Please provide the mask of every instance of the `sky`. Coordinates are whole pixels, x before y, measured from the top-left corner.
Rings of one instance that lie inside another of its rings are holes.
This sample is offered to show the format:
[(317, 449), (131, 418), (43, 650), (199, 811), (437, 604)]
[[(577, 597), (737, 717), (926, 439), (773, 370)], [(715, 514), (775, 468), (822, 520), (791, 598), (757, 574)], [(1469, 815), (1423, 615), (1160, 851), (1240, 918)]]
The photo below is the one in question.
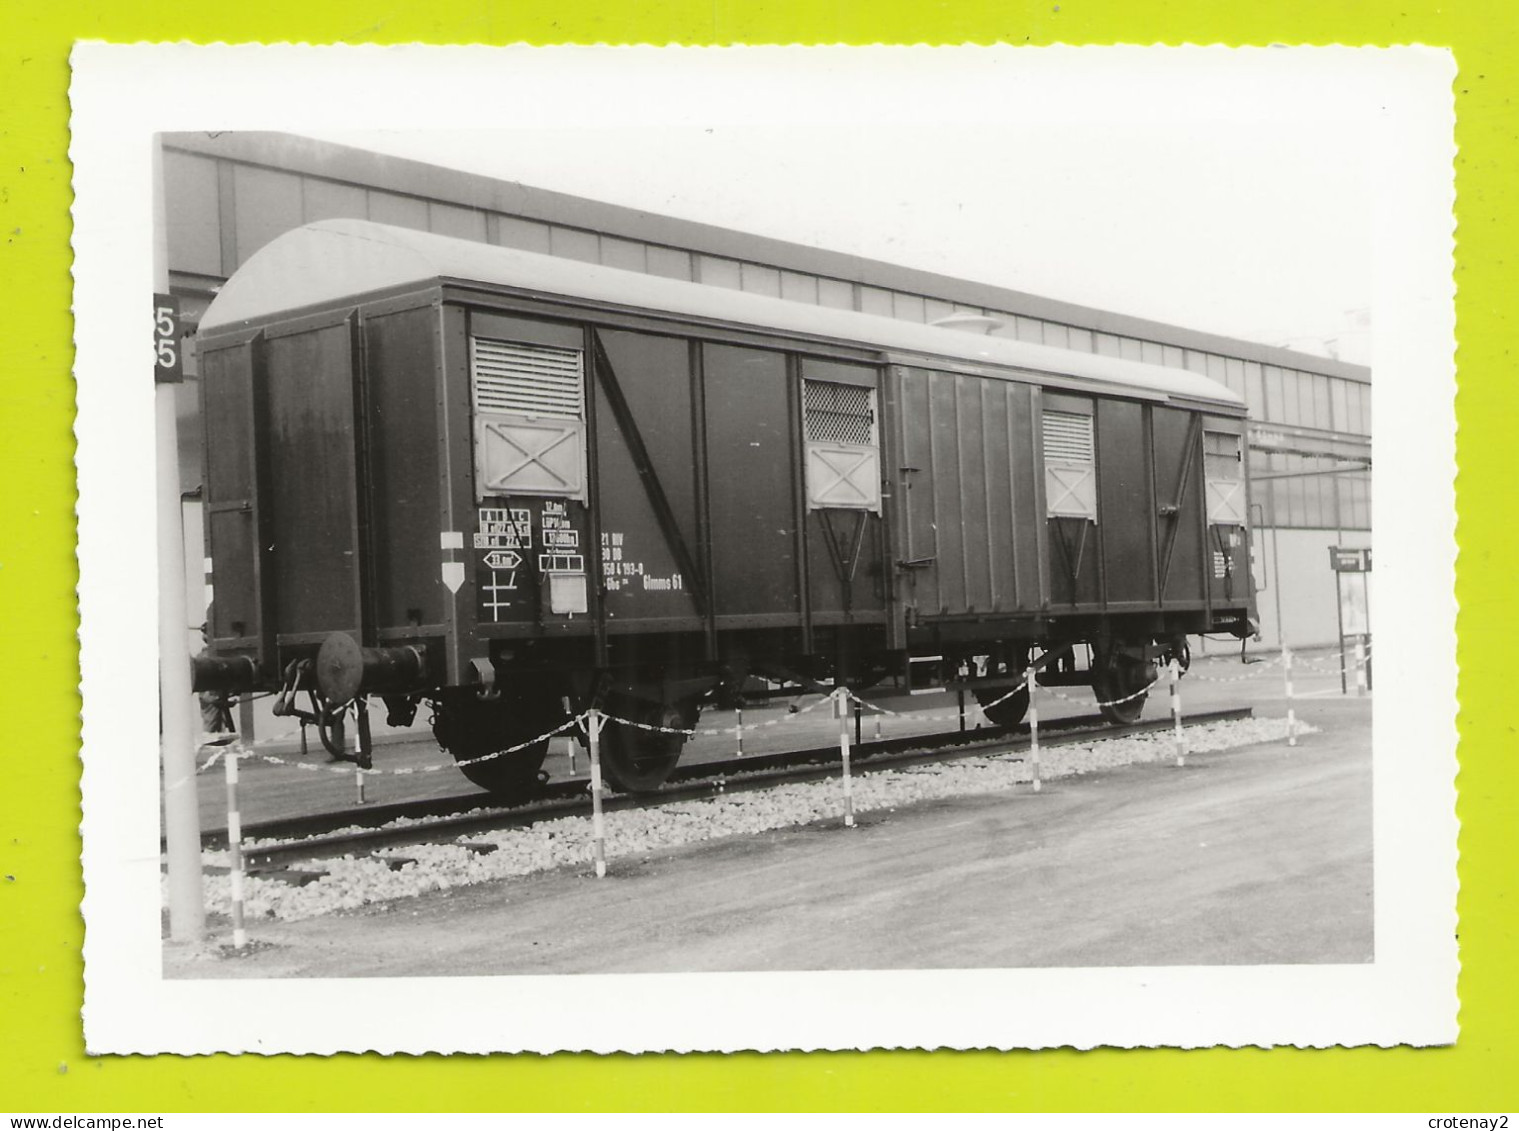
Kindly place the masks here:
[[(918, 96), (906, 113), (875, 89), (846, 83), (849, 98), (878, 97), (869, 113), (847, 114), (814, 86), (806, 91), (823, 110), (808, 114), (805, 98), (778, 98), (734, 114), (735, 90), (714, 90), (708, 114), (699, 102), (673, 109), (656, 97), (642, 99), (644, 112), (598, 123), (571, 99), (542, 98), (515, 127), (487, 130), (301, 130), (311, 136), (614, 203), (827, 248), (1236, 337), (1369, 362), (1372, 253), (1369, 134), (1351, 84), (1289, 73), (1242, 74), (1236, 83), (1205, 67), (1195, 76), (1152, 74), (1153, 55), (1136, 76), (1083, 77), (1081, 72), (1035, 75), (1039, 97), (1026, 98), (1028, 78)], [(984, 93), (990, 109), (967, 109), (966, 93)]]

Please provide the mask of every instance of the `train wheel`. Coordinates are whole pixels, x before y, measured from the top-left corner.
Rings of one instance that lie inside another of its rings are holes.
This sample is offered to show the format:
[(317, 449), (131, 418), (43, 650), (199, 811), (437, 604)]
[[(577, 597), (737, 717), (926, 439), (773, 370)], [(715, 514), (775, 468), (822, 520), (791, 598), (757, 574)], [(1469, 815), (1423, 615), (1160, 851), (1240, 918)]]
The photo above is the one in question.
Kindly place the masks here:
[(550, 740), (544, 739), (519, 750), (493, 757), (487, 757), (540, 735), (564, 720), (538, 703), (502, 698), (487, 701), (466, 690), (439, 698), (433, 730), (435, 738), (460, 764), (458, 768), (469, 781), (509, 801), (533, 794), (539, 783), (539, 772), (547, 754)]
[(1132, 724), (1140, 720), (1147, 697), (1145, 689), (1154, 681), (1155, 673), (1153, 665), (1139, 658), (1119, 652), (1106, 657), (1094, 656), (1093, 688), (1102, 716), (1111, 722), (1122, 725)]
[(1029, 689), (1023, 686), (1010, 696), (1006, 688), (976, 689), (974, 693), (977, 701), (985, 715), (994, 725), (1010, 729), (1019, 726), (1026, 716), (1030, 701)]
[[(604, 778), (613, 788), (626, 793), (647, 793), (655, 791), (663, 784), (678, 762), (687, 734), (646, 730), (618, 722), (607, 722), (601, 734), (600, 753)], [(658, 706), (621, 698), (608, 701), (606, 713), (631, 721), (681, 731), (691, 729), (697, 720), (697, 710), (693, 704)]]

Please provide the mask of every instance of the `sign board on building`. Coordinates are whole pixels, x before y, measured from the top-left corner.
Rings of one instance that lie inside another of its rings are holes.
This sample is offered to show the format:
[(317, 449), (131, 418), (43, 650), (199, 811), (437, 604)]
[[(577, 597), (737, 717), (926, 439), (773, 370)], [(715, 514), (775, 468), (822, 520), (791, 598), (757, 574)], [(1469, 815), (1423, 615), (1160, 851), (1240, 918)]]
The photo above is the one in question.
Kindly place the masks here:
[(1370, 572), (1372, 568), (1371, 548), (1347, 548), (1335, 546), (1330, 548), (1331, 568), (1336, 572), (1352, 572), (1357, 573)]
[(155, 357), (155, 384), (183, 382), (184, 376), (180, 323), (180, 306), (178, 297), (164, 294), (154, 294)]

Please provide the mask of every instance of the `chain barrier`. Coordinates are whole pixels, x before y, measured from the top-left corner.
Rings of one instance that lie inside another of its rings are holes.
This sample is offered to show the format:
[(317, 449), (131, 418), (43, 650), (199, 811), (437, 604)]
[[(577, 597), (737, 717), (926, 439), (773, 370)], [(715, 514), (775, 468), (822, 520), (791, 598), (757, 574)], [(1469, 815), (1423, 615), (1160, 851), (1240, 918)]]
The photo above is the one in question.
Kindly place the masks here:
[[(207, 761), (197, 766), (197, 773), (210, 769), (230, 750), (237, 750), (240, 755), (257, 755), (259, 747), (271, 745), (288, 740), (298, 735), (301, 728), (297, 726), (277, 734), (248, 743), (239, 735), (226, 742), (215, 743), (216, 750)], [(202, 748), (214, 743), (201, 743)]]
[(284, 758), (258, 752), (253, 755), (266, 763), (291, 767), (305, 772), (356, 773), (366, 776), (405, 776), (431, 773), (480, 764), (515, 753), (565, 732), (581, 723), (585, 714), (566, 721), (553, 729), (521, 743), (509, 747), (472, 758), (418, 767), (401, 767), (392, 769), (364, 768), (348, 763), (314, 763)]
[[(897, 712), (869, 702), (850, 692), (849, 697), (860, 706), (888, 716), (900, 718), (911, 718), (916, 721), (954, 721), (960, 718), (959, 711), (942, 714), (926, 714)], [(1098, 701), (1094, 704), (1099, 707), (1116, 706), (1136, 699), (1146, 694), (1160, 682), (1158, 678), (1139, 690), (1128, 695), (1108, 701)], [(1028, 688), (1028, 681), (1026, 677), (1014, 687), (994, 701), (979, 706), (983, 714)], [(1087, 700), (1066, 694), (1041, 682), (1039, 689), (1071, 703), (1087, 704)]]
[[(293, 768), (302, 772), (356, 774), (363, 776), (413, 776), (477, 765), (510, 755), (578, 728), (583, 732), (587, 711), (537, 736), (511, 746), (473, 758), (423, 766), (388, 769), (359, 767), (351, 763), (316, 763), (274, 755), (259, 749), (291, 739), (301, 732), (300, 726), (249, 744), (239, 740), (219, 746), (204, 762), (197, 764), (196, 775), (209, 771), (234, 749), (241, 759), (255, 758), (267, 764)], [(730, 727), (685, 728), (660, 726), (601, 712), (603, 721), (655, 733), (712, 737), (747, 733), (780, 725), (810, 713), (832, 700), (834, 693), (822, 693), (812, 703), (772, 719)], [(1310, 668), (1327, 674), (1352, 673), (1368, 664), (1372, 650), (1368, 646), (1359, 662), (1348, 653), (1337, 653), (1312, 661), (1293, 654), (1294, 668)], [(924, 722), (956, 721), (963, 717), (961, 710), (930, 714), (896, 711), (871, 702), (845, 688), (847, 699), (861, 708), (886, 716)], [(1095, 703), (1042, 684), (1039, 689), (1067, 702), (1101, 708), (1119, 706), (1145, 696), (1162, 681), (1158, 678), (1128, 695)], [(1027, 677), (993, 701), (977, 705), (984, 714), (1029, 688)], [(1242, 676), (1212, 677), (1188, 670), (1187, 677), (1201, 682), (1234, 683), (1256, 678), (1258, 671)], [(1282, 658), (1276, 657), (1251, 665), (1262, 670), (1282, 664)], [(180, 780), (165, 789), (184, 785)], [(1329, 662), (1338, 665), (1329, 669), (1323, 666)]]
[(579, 716), (569, 719), (552, 729), (531, 739), (507, 748), (472, 758), (434, 766), (403, 768), (392, 771), (365, 771), (375, 773), (386, 772), (400, 775), (435, 772), (447, 769), (484, 763), (522, 750), (567, 732), (571, 729), (580, 725), (586, 716), (586, 712)]
[[(239, 740), (222, 746), (197, 768), (196, 774), (208, 771), (231, 750), (236, 750), (242, 759), (255, 758), (267, 764), (283, 766), (310, 773), (355, 773), (365, 776), (407, 776), (425, 774), (476, 765), (507, 756), (578, 728), (583, 732), (589, 712), (584, 712), (545, 732), (506, 748), (472, 758), (418, 767), (378, 768), (363, 768), (350, 763), (315, 763), (267, 753), (257, 748), (289, 740), (300, 732), (300, 727), (247, 744)], [(657, 733), (714, 736), (734, 733), (736, 728), (673, 728), (644, 723), (601, 712), (601, 720)], [(778, 725), (807, 714), (830, 701), (832, 695), (825, 695), (792, 713), (758, 723), (748, 724), (742, 729), (749, 731)]]
[[(269, 757), (256, 752), (255, 747), (284, 741), (296, 735), (299, 727), (248, 745), (239, 737), (229, 742), (216, 744), (212, 754), (203, 762), (197, 763), (193, 776), (197, 776), (210, 770), (225, 758), (230, 751), (236, 751), (242, 756)], [(192, 778), (186, 777), (165, 785), (165, 792), (185, 785)], [(197, 750), (197, 756), (200, 750), (212, 744), (202, 742)]]
[[(911, 718), (916, 721), (954, 721), (960, 718), (959, 711), (942, 714), (924, 714), (897, 712), (867, 701), (850, 692), (849, 697), (860, 706), (888, 716), (900, 718)], [(1098, 701), (1094, 704), (1099, 707), (1116, 706), (1136, 699), (1146, 694), (1160, 682), (1158, 678), (1139, 690), (1125, 696), (1106, 701)], [(979, 705), (983, 714), (1023, 691), (1029, 686), (1026, 677), (1009, 691), (990, 703)], [(1086, 705), (1088, 700), (1066, 694), (1054, 688), (1041, 683), (1039, 687), (1042, 692), (1047, 692), (1058, 698), (1074, 703)]]
[[(1336, 675), (1341, 674), (1351, 675), (1368, 664), (1371, 656), (1372, 648), (1368, 646), (1362, 650), (1362, 655), (1358, 659), (1353, 652), (1336, 652), (1318, 659), (1304, 659), (1295, 653), (1293, 659), (1294, 666), (1308, 668), (1326, 674)], [(1329, 663), (1336, 666), (1326, 667)]]
[[(1364, 649), (1362, 659), (1357, 661), (1352, 651), (1333, 652), (1325, 656), (1312, 659), (1306, 658), (1294, 651), (1292, 660), (1294, 668), (1309, 669), (1326, 674), (1352, 674), (1369, 661), (1371, 650), (1369, 646)], [(1283, 665), (1282, 657), (1278, 655), (1270, 658), (1257, 660), (1250, 664), (1253, 672), (1237, 676), (1209, 676), (1198, 673), (1194, 667), (1183, 673), (1185, 677), (1195, 681), (1215, 683), (1229, 683), (1244, 682), (1254, 678), (1265, 670)]]
[(1256, 671), (1246, 674), (1235, 676), (1210, 676), (1199, 674), (1193, 668), (1183, 672), (1183, 677), (1200, 682), (1227, 684), (1245, 682), (1256, 678), (1266, 670), (1281, 665), (1280, 657), (1275, 657), (1269, 660), (1263, 660), (1251, 665)]
[[(848, 695), (851, 700), (861, 707), (883, 715), (898, 718), (909, 718), (915, 721), (958, 721), (961, 717), (960, 710), (939, 714), (927, 714), (895, 711), (867, 701), (850, 691)], [(1028, 686), (1025, 678), (1010, 690), (991, 702), (979, 705), (983, 714), (1016, 695)]]
[(745, 733), (767, 727), (772, 727), (809, 713), (831, 700), (832, 693), (827, 693), (805, 707), (797, 709), (779, 717), (761, 722), (723, 728), (712, 727), (691, 729), (675, 727), (668, 727), (628, 719), (602, 712), (601, 717), (607, 721), (655, 733), (677, 734), (689, 737), (731, 735), (741, 731)]
[(197, 775), (209, 770), (231, 751), (236, 751), (242, 759), (256, 759), (268, 764), (289, 767), (305, 772), (354, 773), (369, 776), (404, 776), (430, 773), (479, 764), (512, 754), (563, 733), (581, 724), (586, 716), (582, 715), (566, 721), (553, 729), (521, 743), (473, 758), (425, 766), (388, 769), (358, 767), (352, 763), (317, 763), (287, 758), (265, 752), (257, 748), (285, 741), (299, 734), (300, 727), (247, 744), (240, 740), (220, 746), (206, 761), (197, 766)]
[[(1142, 688), (1125, 696), (1105, 701), (1096, 701), (1094, 705), (1100, 708), (1116, 706), (1138, 699), (1146, 695), (1162, 681), (1157, 677)], [(1053, 687), (1041, 685), (1041, 690), (1065, 701), (1082, 705), (1088, 704), (1086, 699), (1066, 694)]]

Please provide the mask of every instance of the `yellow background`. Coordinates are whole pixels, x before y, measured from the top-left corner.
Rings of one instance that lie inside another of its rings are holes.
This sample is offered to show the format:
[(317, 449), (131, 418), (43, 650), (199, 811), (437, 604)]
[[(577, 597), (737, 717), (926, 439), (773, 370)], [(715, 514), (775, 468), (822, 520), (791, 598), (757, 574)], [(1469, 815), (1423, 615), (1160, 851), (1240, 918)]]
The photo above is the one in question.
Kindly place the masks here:
[[(1518, 7), (1499, 1), (1221, 4), (1214, 0), (1115, 0), (927, 5), (917, 0), (701, 0), (647, 4), (624, 0), (400, 0), (387, 4), (267, 0), (256, 5), (150, 0), (95, 4), (0, 0), (0, 625), (4, 715), (0, 724), (0, 1112), (558, 1109), (1400, 1110), (1472, 1113), (1512, 1110), (1516, 1088), (1516, 794), (1513, 702), (1511, 476), (1516, 237)], [(1450, 1049), (1129, 1051), (508, 1058), (87, 1058), (83, 1052), (78, 796), (78, 718), (73, 505), (67, 55), (73, 39), (218, 41), (399, 42), (872, 42), (1429, 44), (1453, 47), (1458, 63), (1458, 267), (1461, 667), (1461, 1040)]]

